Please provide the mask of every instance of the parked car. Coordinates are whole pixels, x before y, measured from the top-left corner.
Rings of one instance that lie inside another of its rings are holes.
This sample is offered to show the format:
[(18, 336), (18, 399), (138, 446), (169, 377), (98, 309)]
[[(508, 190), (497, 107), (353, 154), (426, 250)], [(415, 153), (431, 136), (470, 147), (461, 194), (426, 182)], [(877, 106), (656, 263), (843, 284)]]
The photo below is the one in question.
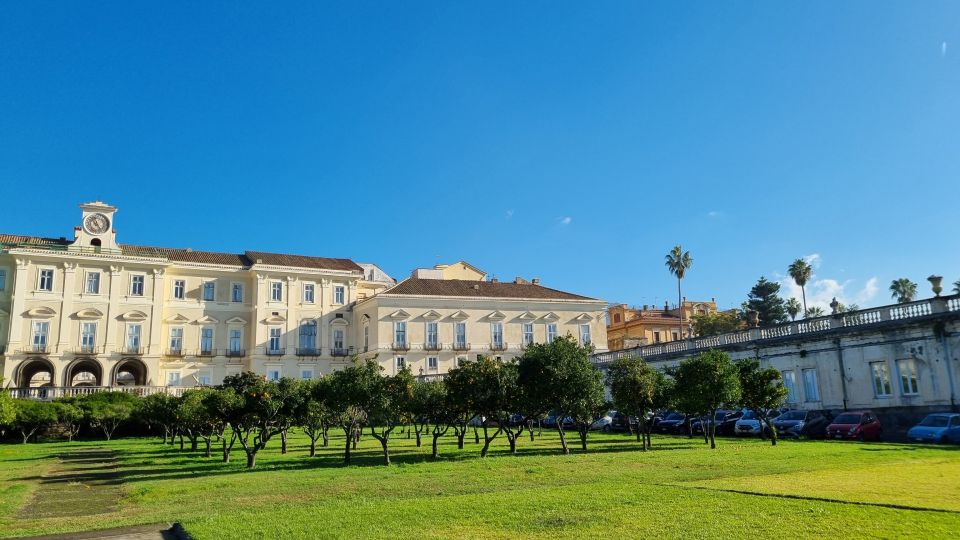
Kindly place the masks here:
[(727, 436), (734, 436), (736, 423), (746, 412), (743, 410), (737, 410), (729, 413), (722, 421), (717, 424), (716, 431), (716, 435)]
[[(694, 434), (702, 434), (704, 431), (704, 425), (709, 425), (708, 417), (705, 416), (694, 419), (693, 422), (692, 429)], [(714, 423), (719, 426), (719, 425), (727, 416), (734, 411), (724, 410), (721, 409), (716, 411), (714, 418)]]
[(655, 425), (654, 430), (659, 433), (681, 433), (687, 428), (688, 417), (684, 414), (676, 412), (672, 412)]
[(601, 430), (606, 432), (615, 431), (623, 431), (629, 429), (627, 416), (615, 410), (611, 410), (606, 413), (595, 420), (591, 427), (592, 430)]
[[(736, 422), (734, 432), (738, 436), (752, 436), (761, 434), (761, 427), (759, 417), (755, 412), (751, 410), (744, 413)], [(779, 411), (771, 411), (767, 413), (767, 418), (771, 420), (775, 419), (780, 415)], [(763, 433), (768, 433), (769, 429), (765, 424), (762, 428)]]
[(879, 421), (872, 411), (867, 410), (863, 411), (845, 412), (838, 415), (826, 429), (826, 437), (834, 439), (880, 440), (882, 436), (882, 427)]
[(822, 438), (826, 436), (826, 429), (830, 422), (826, 411), (812, 410), (808, 411), (798, 410), (793, 410), (782, 413), (773, 423), (780, 437), (795, 437)]
[(908, 430), (907, 436), (910, 440), (915, 442), (946, 443), (951, 442), (951, 431), (960, 438), (960, 414), (952, 413), (934, 413), (928, 415), (919, 423)]

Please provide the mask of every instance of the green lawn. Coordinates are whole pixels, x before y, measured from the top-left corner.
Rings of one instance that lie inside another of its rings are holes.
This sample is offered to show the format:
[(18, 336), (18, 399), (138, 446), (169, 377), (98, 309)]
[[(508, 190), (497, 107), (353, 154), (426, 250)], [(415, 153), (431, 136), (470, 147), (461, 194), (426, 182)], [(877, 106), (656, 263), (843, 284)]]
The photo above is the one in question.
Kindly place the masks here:
[[(258, 458), (258, 469), (246, 472), (242, 450), (234, 453), (231, 465), (161, 445), (155, 438), (0, 446), (0, 536), (17, 536), (179, 520), (195, 538), (465, 538), (507, 538), (768, 537), (889, 537), (956, 538), (960, 529), (960, 449), (905, 445), (782, 441), (776, 448), (758, 440), (722, 439), (714, 452), (697, 439), (654, 437), (654, 451), (643, 453), (627, 435), (593, 435), (590, 452), (559, 456), (556, 435), (547, 432), (539, 441), (520, 440), (517, 456), (505, 454), (506, 441), (498, 440), (491, 457), (479, 459), (479, 445), (470, 443), (459, 453), (451, 436), (443, 440), (439, 462), (430, 461), (428, 442), (420, 449), (402, 435), (394, 439), (394, 466), (380, 466), (379, 443), (365, 435), (352, 467), (340, 465), (341, 437), (314, 459), (306, 458), (306, 438), (294, 437), (289, 454), (280, 455), (278, 438)], [(57, 456), (84, 449), (101, 451), (95, 456), (62, 463)], [(88, 473), (71, 483), (43, 483), (43, 476)], [(104, 509), (105, 513), (79, 515), (70, 508)]]

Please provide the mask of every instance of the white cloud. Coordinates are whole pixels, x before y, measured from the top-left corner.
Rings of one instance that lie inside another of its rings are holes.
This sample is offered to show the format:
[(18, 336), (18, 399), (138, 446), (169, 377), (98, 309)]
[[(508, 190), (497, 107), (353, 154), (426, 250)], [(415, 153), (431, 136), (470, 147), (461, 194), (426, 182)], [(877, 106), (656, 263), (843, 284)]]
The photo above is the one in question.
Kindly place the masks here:
[(505, 213), (506, 219), (508, 219), (508, 220), (512, 218), (514, 214), (514, 210), (512, 209), (508, 209)]
[(822, 260), (820, 253), (814, 253), (803, 257), (803, 261), (804, 260), (815, 270), (819, 268)]
[[(808, 307), (818, 306), (828, 313), (831, 311), (830, 304), (833, 298), (845, 305), (856, 304), (862, 308), (874, 299), (878, 291), (878, 279), (874, 277), (869, 278), (862, 287), (857, 287), (856, 280), (849, 280), (841, 281), (829, 278), (813, 278), (806, 285), (806, 301)], [(801, 288), (789, 277), (785, 277), (780, 280), (781, 288), (781, 295), (785, 298), (793, 297), (799, 300), (803, 299)]]
[(559, 219), (560, 224), (565, 225), (570, 225), (572, 221), (572, 217), (568, 216)]

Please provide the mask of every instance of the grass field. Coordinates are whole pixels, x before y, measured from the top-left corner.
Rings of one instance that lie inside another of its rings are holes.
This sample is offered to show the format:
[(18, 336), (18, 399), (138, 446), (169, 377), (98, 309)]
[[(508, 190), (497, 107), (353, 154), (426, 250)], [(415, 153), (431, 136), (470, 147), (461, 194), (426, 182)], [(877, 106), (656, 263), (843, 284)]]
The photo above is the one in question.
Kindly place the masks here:
[[(420, 449), (402, 435), (394, 440), (394, 466), (382, 467), (377, 441), (365, 435), (353, 466), (340, 465), (341, 437), (311, 460), (306, 455), (306, 438), (294, 436), (289, 454), (280, 455), (278, 440), (258, 456), (258, 469), (246, 472), (242, 450), (234, 453), (231, 465), (162, 445), (155, 438), (0, 446), (0, 536), (20, 536), (179, 520), (195, 538), (507, 538), (770, 537), (893, 537), (956, 538), (960, 529), (960, 449), (906, 445), (783, 441), (776, 448), (758, 440), (724, 438), (714, 452), (697, 439), (654, 437), (654, 451), (643, 453), (628, 436), (595, 434), (589, 451), (559, 456), (556, 435), (547, 432), (534, 443), (522, 438), (516, 455), (505, 454), (506, 441), (498, 440), (490, 458), (479, 459), (479, 445), (469, 443), (461, 453), (452, 438), (442, 440), (440, 461), (430, 461), (428, 441)], [(51, 478), (74, 478), (68, 482), (49, 482)]]

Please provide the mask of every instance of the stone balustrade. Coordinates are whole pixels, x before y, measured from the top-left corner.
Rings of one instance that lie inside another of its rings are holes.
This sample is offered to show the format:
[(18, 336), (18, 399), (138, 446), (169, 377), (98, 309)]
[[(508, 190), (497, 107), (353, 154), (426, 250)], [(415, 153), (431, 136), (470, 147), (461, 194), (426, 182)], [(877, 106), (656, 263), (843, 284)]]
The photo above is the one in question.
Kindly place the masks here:
[(11, 388), (7, 390), (12, 398), (47, 400), (65, 397), (78, 397), (103, 392), (121, 392), (130, 393), (142, 397), (158, 393), (165, 393), (179, 397), (188, 387), (166, 386), (90, 386), (58, 387), (45, 386), (43, 387), (19, 388)]
[(620, 358), (631, 356), (650, 358), (662, 355), (705, 350), (733, 345), (741, 345), (754, 341), (781, 339), (801, 335), (817, 334), (840, 328), (866, 327), (892, 321), (898, 321), (921, 318), (945, 312), (960, 312), (960, 294), (947, 297), (931, 298), (912, 302), (837, 314), (791, 322), (769, 327), (752, 329), (688, 340), (649, 345), (597, 354), (593, 356), (593, 362), (601, 366)]

